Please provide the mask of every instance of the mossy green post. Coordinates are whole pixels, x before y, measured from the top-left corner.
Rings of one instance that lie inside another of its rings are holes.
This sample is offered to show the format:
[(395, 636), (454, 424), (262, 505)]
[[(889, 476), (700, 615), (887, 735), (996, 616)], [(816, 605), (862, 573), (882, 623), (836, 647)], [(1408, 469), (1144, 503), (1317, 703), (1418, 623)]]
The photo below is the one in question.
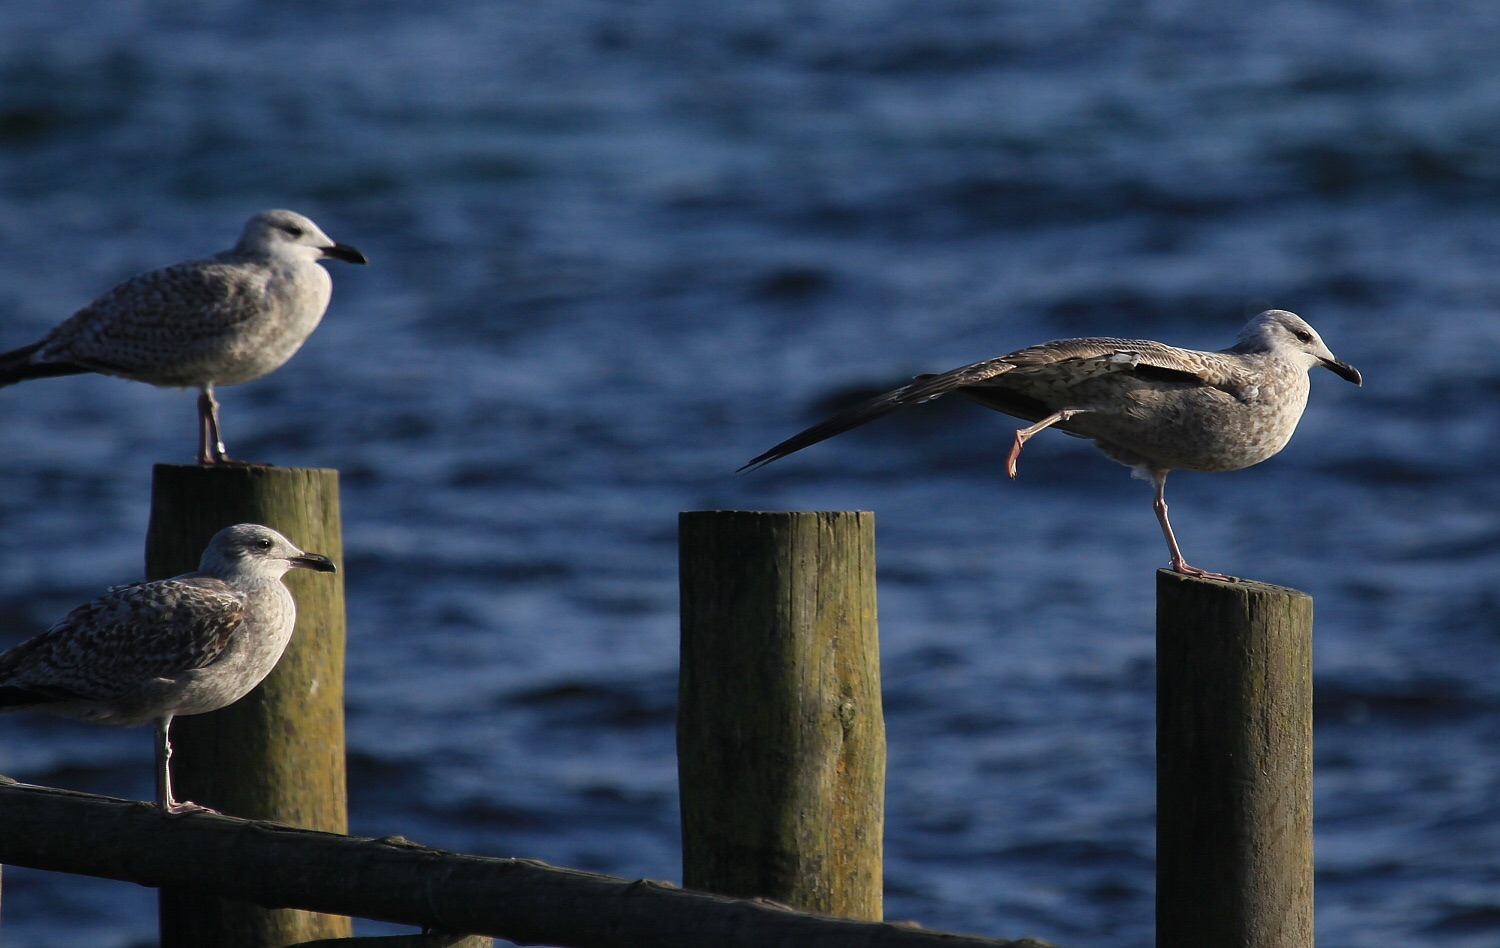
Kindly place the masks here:
[[(297, 603), (297, 628), (277, 668), (251, 694), (225, 709), (172, 721), (172, 767), (175, 795), (237, 817), (272, 820), (328, 832), (347, 833), (347, 814), (343, 695), (345, 636), (343, 557), (337, 471), (323, 469), (157, 465), (154, 470), (152, 505), (146, 548), (147, 576), (156, 579), (193, 571), (211, 535), (223, 527), (244, 522), (260, 523), (277, 530), (305, 550), (330, 556), (340, 567), (340, 574), (292, 572), (285, 579)], [(350, 918), (291, 910), (277, 910), (175, 890), (163, 890), (159, 897), (161, 948), (272, 948), (351, 934)]]
[(806, 910), (872, 920), (882, 918), (882, 844), (886, 747), (881, 702), (876, 615), (873, 515), (869, 512), (779, 512), (695, 511), (680, 516), (681, 662), (677, 735), (685, 886), (739, 897), (765, 897)]
[(1162, 948), (1310, 948), (1313, 944), (1312, 734), (1312, 598), (1298, 590), (1252, 582), (1229, 583), (1193, 578), (1164, 569), (1158, 573), (1157, 798), (1157, 945)]

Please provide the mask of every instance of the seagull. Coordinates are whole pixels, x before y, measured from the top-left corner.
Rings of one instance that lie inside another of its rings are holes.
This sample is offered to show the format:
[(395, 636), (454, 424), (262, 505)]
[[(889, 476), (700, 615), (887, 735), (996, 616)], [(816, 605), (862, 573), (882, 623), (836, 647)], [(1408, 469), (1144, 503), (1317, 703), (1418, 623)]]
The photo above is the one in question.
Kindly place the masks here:
[(331, 240), (309, 218), (288, 210), (266, 210), (249, 219), (236, 247), (206, 259), (189, 261), (143, 273), (121, 283), (67, 319), (35, 343), (0, 354), (0, 387), (36, 378), (93, 372), (162, 386), (199, 389), (199, 464), (237, 464), (226, 452), (220, 430), (214, 386), (238, 384), (261, 377), (281, 366), (297, 351), (320, 322), (331, 296), (331, 277), (316, 261), (331, 258), (364, 265), (367, 259), (357, 248)]
[(290, 568), (337, 572), (329, 557), (301, 551), (280, 533), (259, 524), (241, 524), (220, 530), (209, 542), (196, 571), (169, 579), (118, 586), (75, 609), (44, 632), (0, 654), (0, 711), (38, 709), (74, 719), (127, 726), (153, 722), (156, 730), (157, 807), (168, 816), (208, 811), (206, 807), (174, 799), (171, 787), (169, 726), (174, 717), (213, 711), (236, 702), (262, 681), (277, 664), (292, 634), (296, 616), (295, 602), (281, 579)]
[(1322, 366), (1357, 386), (1363, 383), (1359, 370), (1334, 356), (1315, 330), (1296, 314), (1272, 308), (1250, 319), (1232, 346), (1216, 353), (1177, 348), (1153, 341), (1106, 338), (1059, 339), (938, 374), (918, 375), (912, 383), (874, 398), (794, 435), (746, 463), (739, 471), (752, 470), (897, 410), (953, 392), (986, 407), (1033, 423), (1016, 431), (1006, 459), (1006, 473), (1014, 480), (1019, 456), (1027, 440), (1051, 426), (1078, 437), (1090, 438), (1104, 454), (1155, 484), (1154, 508), (1176, 573), (1232, 582), (1235, 578), (1187, 564), (1169, 523), (1163, 485), (1170, 470), (1231, 471), (1254, 465), (1278, 453), (1289, 441), (1308, 401), (1310, 369)]

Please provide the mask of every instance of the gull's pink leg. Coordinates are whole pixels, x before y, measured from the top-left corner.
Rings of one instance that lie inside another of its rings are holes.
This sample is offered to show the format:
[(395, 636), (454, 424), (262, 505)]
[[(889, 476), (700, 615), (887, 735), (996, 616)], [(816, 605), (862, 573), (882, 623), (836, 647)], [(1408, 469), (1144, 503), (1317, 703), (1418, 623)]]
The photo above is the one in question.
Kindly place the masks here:
[(215, 813), (212, 809), (187, 801), (175, 801), (172, 795), (170, 775), (170, 760), (172, 753), (169, 736), (171, 716), (169, 715), (156, 721), (156, 741), (157, 781), (156, 805), (167, 816), (180, 816), (195, 813)]
[(1006, 463), (1006, 470), (1010, 479), (1015, 479), (1017, 475), (1017, 462), (1023, 446), (1031, 437), (1050, 426), (1065, 421), (1085, 410), (1068, 408), (1061, 410), (1031, 426), (1016, 431), (1014, 443), (1007, 456)]
[(200, 391), (200, 395), (198, 399), (199, 443), (197, 462), (202, 465), (210, 465), (215, 462), (210, 447), (218, 440), (214, 429), (213, 420), (213, 400), (209, 391), (205, 389)]
[(1193, 567), (1186, 562), (1180, 550), (1168, 519), (1168, 508), (1164, 496), (1164, 485), (1168, 470), (1157, 469), (1152, 471), (1152, 479), (1155, 486), (1155, 497), (1154, 508), (1169, 548), (1172, 570), (1183, 574), (1227, 582), (1237, 582), (1238, 578)]
[(200, 443), (198, 463), (203, 465), (256, 466), (251, 462), (243, 462), (228, 457), (221, 435), (218, 416), (218, 404), (212, 393), (212, 384), (202, 387), (198, 401), (200, 428)]

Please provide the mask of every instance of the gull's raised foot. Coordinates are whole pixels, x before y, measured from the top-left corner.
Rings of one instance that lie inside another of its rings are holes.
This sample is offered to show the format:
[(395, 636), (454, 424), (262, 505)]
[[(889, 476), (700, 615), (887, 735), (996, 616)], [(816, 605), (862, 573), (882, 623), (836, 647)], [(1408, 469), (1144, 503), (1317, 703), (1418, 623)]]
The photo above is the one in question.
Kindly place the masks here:
[(1006, 472), (1009, 478), (1013, 480), (1017, 478), (1018, 470), (1018, 459), (1026, 439), (1023, 436), (1023, 432), (1019, 429), (1015, 434), (1014, 443), (1007, 455), (1006, 462)]

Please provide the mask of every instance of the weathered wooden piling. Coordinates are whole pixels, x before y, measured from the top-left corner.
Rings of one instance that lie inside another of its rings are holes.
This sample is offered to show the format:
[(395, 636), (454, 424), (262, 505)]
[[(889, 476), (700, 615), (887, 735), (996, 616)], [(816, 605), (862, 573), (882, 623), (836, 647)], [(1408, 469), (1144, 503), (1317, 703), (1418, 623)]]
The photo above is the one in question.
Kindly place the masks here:
[(780, 512), (696, 511), (680, 515), (681, 662), (677, 735), (685, 886), (739, 897), (765, 897), (811, 911), (875, 920), (881, 919), (885, 741), (880, 691), (875, 592), (873, 516), (870, 512)]
[[(281, 822), (336, 833), (347, 832), (343, 699), (345, 622), (342, 573), (307, 576), (296, 570), (286, 577), (298, 607), (296, 631), (273, 674), (244, 699), (219, 711), (175, 719), (172, 726), (174, 787), (178, 796), (233, 816)], [(152, 504), (146, 547), (147, 578), (163, 578), (194, 570), (210, 536), (225, 526), (252, 521), (276, 529), (305, 550), (326, 555), (343, 565), (337, 471), (318, 469), (159, 465), (154, 468)], [(159, 899), (162, 948), (214, 945), (264, 948), (351, 934), (349, 918), (290, 910), (278, 910), (177, 890), (163, 889)]]
[(1227, 583), (1192, 578), (1164, 569), (1158, 573), (1157, 800), (1157, 945), (1163, 948), (1309, 948), (1313, 945), (1311, 597), (1297, 590), (1251, 582)]

